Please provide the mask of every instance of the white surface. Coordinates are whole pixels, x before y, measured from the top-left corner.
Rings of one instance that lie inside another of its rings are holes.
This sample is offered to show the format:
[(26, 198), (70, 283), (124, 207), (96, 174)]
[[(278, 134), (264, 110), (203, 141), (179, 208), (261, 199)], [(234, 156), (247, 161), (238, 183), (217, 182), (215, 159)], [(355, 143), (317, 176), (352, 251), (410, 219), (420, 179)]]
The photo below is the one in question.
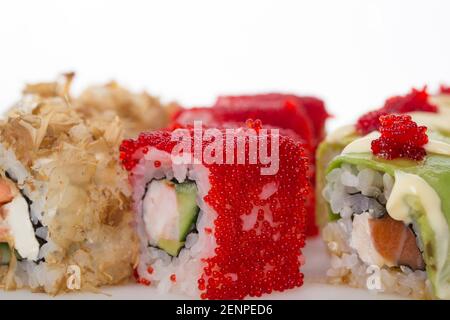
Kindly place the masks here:
[(6, 106), (16, 99), (25, 81), (50, 80), (61, 71), (76, 70), (79, 76), (75, 84), (77, 90), (89, 83), (106, 81), (114, 78), (135, 89), (145, 88), (167, 100), (176, 99), (186, 105), (210, 104), (218, 94), (270, 91), (288, 91), (318, 95), (325, 98), (331, 111), (337, 116), (332, 126), (355, 118), (366, 109), (378, 106), (390, 95), (407, 91), (412, 86), (427, 84), (435, 90), (440, 82), (450, 83), (450, 0), (379, 0), (375, 1), (343, 0), (288, 1), (280, 0), (175, 1), (105, 0), (88, 1), (78, 0), (34, 0), (0, 1), (0, 106)]
[[(320, 238), (314, 238), (309, 240), (304, 252), (306, 259), (306, 265), (302, 270), (305, 275), (305, 282), (302, 287), (280, 293), (275, 293), (263, 296), (264, 299), (300, 299), (304, 300), (313, 299), (322, 299), (326, 300), (339, 299), (402, 299), (401, 296), (376, 293), (361, 289), (356, 289), (344, 286), (337, 286), (321, 283), (318, 279), (322, 280), (329, 265), (329, 260), (323, 243)], [(103, 294), (85, 293), (74, 293), (61, 295), (53, 297), (40, 293), (31, 293), (24, 290), (8, 292), (0, 291), (0, 300), (17, 299), (103, 299), (188, 299), (184, 296), (171, 294), (159, 294), (155, 289), (139, 285), (129, 284), (129, 285), (107, 288), (102, 289)]]

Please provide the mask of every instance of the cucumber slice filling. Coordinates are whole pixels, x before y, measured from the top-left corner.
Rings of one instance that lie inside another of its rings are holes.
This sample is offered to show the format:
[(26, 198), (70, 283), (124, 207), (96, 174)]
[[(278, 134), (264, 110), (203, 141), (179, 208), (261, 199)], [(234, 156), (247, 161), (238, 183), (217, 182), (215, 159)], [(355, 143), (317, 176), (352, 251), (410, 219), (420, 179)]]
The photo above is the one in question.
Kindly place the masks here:
[(11, 250), (8, 244), (9, 243), (0, 243), (0, 265), (8, 265), (11, 259)]
[(198, 191), (195, 182), (188, 180), (182, 183), (172, 180), (162, 179), (164, 180), (152, 180), (147, 186), (146, 194), (143, 199), (143, 218), (148, 239), (149, 239), (149, 245), (159, 248), (172, 256), (177, 256), (184, 246), (187, 235), (195, 230), (195, 226), (199, 210), (196, 200)]

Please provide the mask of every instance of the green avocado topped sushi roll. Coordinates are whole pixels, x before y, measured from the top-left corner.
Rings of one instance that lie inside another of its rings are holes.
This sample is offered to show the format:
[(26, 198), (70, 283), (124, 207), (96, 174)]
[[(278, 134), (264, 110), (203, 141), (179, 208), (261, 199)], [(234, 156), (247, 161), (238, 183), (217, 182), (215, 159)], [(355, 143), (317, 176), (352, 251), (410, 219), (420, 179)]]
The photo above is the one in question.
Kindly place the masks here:
[(447, 189), (450, 184), (450, 140), (443, 131), (438, 131), (416, 124), (410, 115), (379, 115), (377, 127), (366, 134), (347, 128), (341, 129), (341, 133), (347, 130), (347, 140), (340, 139), (323, 143), (318, 152), (318, 162), (322, 161), (322, 168), (318, 164), (318, 189), (319, 199), (318, 214), (322, 223), (322, 235), (331, 255), (331, 267), (327, 273), (329, 281), (382, 292), (395, 293), (415, 298), (429, 298), (450, 299), (450, 238), (449, 234), (450, 216), (450, 197)]
[[(416, 125), (409, 116), (393, 116), (383, 116), (385, 122), (393, 121), (392, 127), (381, 128), (381, 135), (376, 132), (354, 141), (345, 147), (341, 154), (332, 160), (326, 171), (326, 182), (321, 194), (327, 203), (329, 216), (328, 222), (321, 232), (332, 254), (332, 268), (328, 274), (335, 282), (346, 282), (352, 285), (423, 298), (434, 296), (441, 298), (450, 298), (449, 278), (450, 274), (449, 243), (450, 199), (446, 188), (450, 182), (450, 143), (439, 135), (420, 133), (411, 136), (411, 128), (425, 128)], [(368, 270), (379, 270), (379, 285), (372, 288), (368, 282)], [(398, 137), (395, 130), (402, 133)]]
[(424, 87), (422, 90), (412, 89), (411, 92), (403, 96), (395, 96), (387, 99), (383, 106), (377, 110), (371, 111), (361, 116), (355, 124), (348, 125), (340, 127), (328, 134), (324, 140), (319, 145), (316, 152), (316, 218), (319, 226), (323, 226), (327, 221), (326, 206), (321, 195), (325, 180), (325, 171), (329, 163), (335, 156), (339, 155), (346, 145), (378, 128), (379, 124), (378, 116), (389, 114), (409, 114), (415, 122), (420, 125), (424, 125), (434, 132), (440, 134), (445, 137), (450, 137), (450, 94), (443, 91), (436, 95), (429, 95)]

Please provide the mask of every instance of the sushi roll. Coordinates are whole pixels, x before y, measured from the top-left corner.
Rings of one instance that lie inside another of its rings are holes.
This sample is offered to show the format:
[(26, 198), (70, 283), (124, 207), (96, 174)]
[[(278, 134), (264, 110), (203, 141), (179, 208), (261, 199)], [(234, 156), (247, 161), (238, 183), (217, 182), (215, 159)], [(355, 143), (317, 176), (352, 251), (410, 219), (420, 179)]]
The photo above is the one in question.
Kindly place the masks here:
[(229, 122), (239, 122), (243, 123), (248, 119), (259, 119), (266, 125), (290, 130), (294, 132), (303, 139), (306, 146), (313, 150), (324, 137), (325, 133), (325, 122), (330, 116), (327, 112), (323, 101), (313, 97), (291, 95), (285, 94), (272, 93), (267, 94), (240, 96), (222, 96), (218, 98), (212, 108), (202, 108), (180, 109), (174, 115), (172, 121), (176, 123), (185, 124), (191, 124), (195, 120), (200, 120), (206, 123), (214, 121), (218, 123)]
[(81, 114), (83, 118), (89, 121), (109, 121), (117, 117), (121, 120), (124, 130), (123, 129), (124, 138), (135, 138), (141, 131), (158, 129), (166, 127), (168, 123), (170, 113), (177, 109), (176, 103), (163, 105), (158, 98), (150, 95), (147, 92), (133, 93), (121, 86), (117, 82), (113, 81), (104, 85), (91, 86), (87, 88), (77, 97), (73, 99), (72, 103), (75, 109)]
[(319, 226), (323, 226), (327, 221), (327, 206), (322, 197), (321, 194), (326, 182), (325, 175), (325, 171), (328, 165), (333, 158), (341, 153), (344, 147), (356, 139), (360, 138), (369, 133), (378, 129), (380, 116), (390, 114), (407, 114), (411, 116), (414, 121), (420, 125), (426, 125), (429, 129), (446, 136), (450, 136), (450, 96), (443, 86), (438, 94), (433, 95), (429, 95), (426, 87), (419, 89), (413, 89), (408, 93), (402, 96), (394, 96), (387, 99), (383, 105), (378, 109), (368, 112), (357, 119), (356, 123), (344, 126), (337, 129), (328, 134), (318, 147), (316, 153), (316, 219)]
[(434, 103), (440, 106), (445, 106), (450, 107), (450, 86), (442, 85), (440, 87), (439, 93), (435, 96), (433, 98)]
[(138, 256), (138, 242), (132, 225), (133, 217), (130, 205), (131, 188), (124, 182), (126, 175), (118, 160), (118, 148), (122, 134), (119, 120), (94, 127), (86, 124), (53, 86), (26, 88), (26, 95), (0, 124), (0, 287), (9, 290), (23, 288), (55, 294), (65, 291), (78, 290), (97, 291), (100, 286), (125, 282), (130, 278)]
[(170, 114), (175, 112), (179, 107), (174, 103), (163, 105), (158, 98), (151, 95), (145, 92), (135, 93), (128, 90), (120, 85), (116, 82), (112, 81), (104, 85), (99, 85), (91, 86), (83, 90), (79, 96), (71, 95), (70, 89), (75, 77), (75, 73), (64, 73), (54, 81), (48, 82), (41, 82), (29, 84), (24, 88), (23, 93), (28, 96), (38, 96), (42, 98), (56, 97), (60, 97), (68, 101), (82, 119), (90, 123), (94, 126), (101, 125), (106, 122), (114, 122), (117, 116), (122, 124), (122, 139), (127, 138), (135, 138), (141, 131), (148, 130), (159, 129), (167, 126)]
[(263, 123), (278, 127), (292, 130), (304, 139), (314, 149), (324, 137), (325, 133), (325, 122), (330, 116), (326, 111), (324, 102), (318, 98), (305, 96), (299, 96), (288, 94), (271, 93), (267, 94), (236, 96), (222, 96), (218, 98), (214, 106), (222, 115), (222, 117), (228, 121), (244, 121), (249, 118), (260, 119)]
[[(309, 176), (313, 185), (315, 184), (315, 171), (314, 167), (315, 159), (315, 151), (317, 146), (324, 136), (325, 130), (325, 123), (329, 115), (322, 100), (312, 97), (304, 97), (292, 95), (271, 93), (273, 94), (266, 94), (242, 96), (225, 96), (219, 97), (212, 108), (197, 108), (182, 110), (177, 113), (173, 121), (183, 125), (192, 124), (194, 120), (201, 121), (207, 124), (221, 125), (225, 127), (230, 123), (244, 123), (248, 119), (257, 119), (261, 121), (265, 124), (284, 129), (285, 133), (296, 139), (300, 139), (308, 150), (310, 155), (310, 160), (312, 164), (309, 168)], [(315, 202), (315, 194), (311, 193), (308, 197), (307, 202), (307, 236), (313, 236), (318, 234), (318, 229), (315, 221), (316, 215)]]
[(448, 186), (450, 182), (450, 140), (443, 135), (417, 123), (407, 114), (379, 116), (377, 130), (351, 141), (331, 160), (324, 173), (325, 181), (321, 191), (327, 210), (327, 219), (322, 230), (322, 235), (331, 254), (331, 266), (327, 274), (331, 283), (342, 283), (371, 290), (399, 294), (415, 298), (429, 298), (450, 299), (450, 237), (449, 233), (450, 213)]
[[(292, 131), (306, 143), (308, 144), (311, 155), (310, 177), (312, 185), (315, 186), (315, 152), (318, 145), (323, 139), (325, 134), (325, 125), (326, 121), (330, 116), (326, 110), (324, 102), (318, 98), (288, 94), (271, 93), (266, 94), (239, 96), (223, 96), (218, 98), (214, 106), (225, 120), (244, 121), (248, 118), (259, 119), (264, 123)], [(307, 236), (316, 236), (318, 233), (318, 228), (316, 223), (315, 194), (312, 192), (307, 199)]]
[[(305, 156), (301, 143), (274, 131), (261, 128), (260, 122), (251, 122), (249, 126), (232, 129), (179, 128), (173, 131), (168, 130), (143, 133), (135, 140), (125, 140), (121, 146), (121, 157), (124, 167), (129, 171), (140, 242), (140, 260), (135, 272), (138, 283), (156, 287), (161, 292), (177, 292), (204, 299), (241, 299), (247, 296), (255, 296), (300, 286), (303, 282), (303, 274), (299, 271), (304, 259), (301, 252), (305, 239), (305, 213), (304, 202), (310, 188), (306, 175), (308, 160)], [(266, 161), (260, 161), (263, 148), (269, 149), (274, 161), (278, 161), (277, 169)], [(213, 155), (213, 161), (208, 160), (208, 155)], [(253, 157), (255, 150), (260, 156)], [(215, 136), (212, 143), (211, 134)]]

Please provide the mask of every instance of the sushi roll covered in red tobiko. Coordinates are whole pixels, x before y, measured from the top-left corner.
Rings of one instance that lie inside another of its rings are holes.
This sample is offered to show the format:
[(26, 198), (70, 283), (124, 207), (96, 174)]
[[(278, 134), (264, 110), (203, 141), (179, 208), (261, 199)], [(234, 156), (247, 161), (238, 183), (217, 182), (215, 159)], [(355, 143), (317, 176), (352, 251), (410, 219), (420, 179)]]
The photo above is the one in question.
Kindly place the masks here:
[(140, 258), (135, 274), (138, 282), (156, 287), (163, 292), (177, 292), (208, 299), (240, 299), (250, 296), (257, 296), (301, 286), (304, 278), (299, 269), (304, 261), (301, 250), (305, 242), (305, 198), (311, 191), (307, 176), (308, 160), (301, 142), (272, 129), (267, 129), (259, 122), (247, 122), (247, 127), (221, 128), (210, 128), (194, 127), (143, 133), (135, 140), (125, 140), (120, 148), (122, 163), (128, 171), (133, 190), (134, 207), (141, 245)]

